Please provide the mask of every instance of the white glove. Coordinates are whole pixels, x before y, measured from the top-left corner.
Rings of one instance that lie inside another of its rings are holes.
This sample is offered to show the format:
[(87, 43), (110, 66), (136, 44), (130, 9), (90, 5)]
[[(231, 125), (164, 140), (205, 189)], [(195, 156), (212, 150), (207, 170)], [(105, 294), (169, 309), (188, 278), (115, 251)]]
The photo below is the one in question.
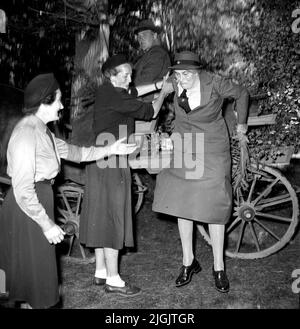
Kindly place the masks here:
[(237, 124), (237, 130), (236, 128), (237, 134), (242, 133), (242, 134), (246, 134), (248, 129), (248, 125), (246, 124)]
[(237, 124), (237, 130), (236, 128), (237, 136), (238, 140), (241, 142), (246, 142), (248, 143), (249, 141), (246, 135), (248, 128), (247, 124)]
[(64, 235), (66, 234), (58, 225), (54, 225), (53, 227), (48, 230), (44, 232), (43, 232), (49, 243), (52, 244), (52, 243), (55, 244), (59, 243), (64, 239)]

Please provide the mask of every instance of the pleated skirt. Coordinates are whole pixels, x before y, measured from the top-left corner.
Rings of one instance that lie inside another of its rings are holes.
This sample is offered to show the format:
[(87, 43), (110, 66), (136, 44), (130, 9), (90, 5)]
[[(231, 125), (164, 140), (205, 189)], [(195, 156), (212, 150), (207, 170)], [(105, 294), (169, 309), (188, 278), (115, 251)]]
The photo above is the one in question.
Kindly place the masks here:
[[(39, 225), (26, 215), (17, 204), (11, 187), (4, 200), (0, 213), (0, 269), (5, 270), (6, 280), (6, 289), (9, 293), (9, 299), (13, 302), (27, 302), (34, 308), (48, 308), (58, 303), (59, 299), (58, 279), (56, 257), (55, 246), (50, 244), (44, 235)], [(54, 208), (52, 187), (49, 183), (38, 182), (36, 185), (36, 191), (39, 201), (44, 207), (49, 217), (54, 219)]]

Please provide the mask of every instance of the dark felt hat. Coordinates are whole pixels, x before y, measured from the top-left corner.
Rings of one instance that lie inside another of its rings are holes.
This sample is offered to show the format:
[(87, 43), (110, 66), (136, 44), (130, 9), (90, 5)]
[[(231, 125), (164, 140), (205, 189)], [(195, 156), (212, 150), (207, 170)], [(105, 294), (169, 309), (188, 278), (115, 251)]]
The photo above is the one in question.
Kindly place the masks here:
[(46, 97), (54, 92), (58, 89), (59, 89), (59, 85), (56, 79), (55, 78), (53, 73), (50, 73), (46, 74), (42, 74), (37, 76), (30, 81), (25, 89), (24, 94), (24, 104), (25, 108), (32, 108), (40, 105), (41, 103), (45, 98)]
[(154, 32), (159, 34), (161, 32), (161, 28), (159, 26), (155, 26), (153, 22), (150, 20), (144, 20), (140, 22), (136, 28), (135, 26), (134, 33), (136, 34), (142, 31), (146, 30), (150, 30)]
[(191, 69), (198, 69), (201, 67), (198, 55), (190, 51), (183, 51), (179, 53), (177, 53), (175, 54), (174, 63), (171, 67), (168, 68), (172, 69), (182, 70)]
[(125, 56), (121, 54), (117, 54), (110, 57), (106, 60), (102, 66), (102, 71), (103, 73), (108, 70), (111, 69), (112, 69), (120, 65), (127, 63), (129, 63)]

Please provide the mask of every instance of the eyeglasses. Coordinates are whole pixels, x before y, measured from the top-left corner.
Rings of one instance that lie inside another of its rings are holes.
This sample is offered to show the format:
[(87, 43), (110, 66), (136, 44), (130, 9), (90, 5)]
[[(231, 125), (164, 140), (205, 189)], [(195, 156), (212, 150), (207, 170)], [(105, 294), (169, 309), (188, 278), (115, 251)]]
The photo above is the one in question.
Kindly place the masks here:
[(176, 72), (174, 73), (175, 77), (176, 80), (179, 81), (184, 79), (187, 80), (191, 79), (195, 72), (191, 71), (183, 71), (181, 72)]

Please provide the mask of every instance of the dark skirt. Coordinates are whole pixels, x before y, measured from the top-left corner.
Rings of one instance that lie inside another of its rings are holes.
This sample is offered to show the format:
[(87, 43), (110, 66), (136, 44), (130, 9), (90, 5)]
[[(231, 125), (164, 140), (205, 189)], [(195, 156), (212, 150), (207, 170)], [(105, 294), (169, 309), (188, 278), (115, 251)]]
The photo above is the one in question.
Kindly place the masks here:
[[(48, 308), (58, 303), (59, 299), (58, 280), (56, 259), (55, 246), (50, 244), (44, 235), (39, 225), (26, 215), (17, 204), (13, 192), (12, 187), (6, 196), (0, 211), (0, 268), (4, 270), (6, 275), (6, 289), (9, 293), (9, 300), (15, 302), (27, 302), (34, 308)], [(54, 219), (53, 193), (51, 184), (38, 182), (36, 185), (36, 192), (39, 200), (46, 210), (49, 217)]]
[(181, 218), (212, 224), (226, 224), (231, 216), (232, 204), (231, 165), (231, 157), (229, 151), (215, 153), (206, 152), (203, 158), (197, 159), (197, 168), (203, 168), (203, 172), (196, 170), (194, 175), (190, 169), (183, 167), (179, 168), (170, 168), (162, 170), (157, 177), (152, 209), (157, 212), (164, 213)]
[(86, 166), (86, 180), (83, 203), (80, 218), (80, 242), (88, 247), (99, 248), (104, 247), (121, 250), (124, 246), (131, 247), (134, 245), (133, 237), (132, 218), (131, 187), (131, 177), (130, 168), (108, 168), (100, 169), (95, 162)]

